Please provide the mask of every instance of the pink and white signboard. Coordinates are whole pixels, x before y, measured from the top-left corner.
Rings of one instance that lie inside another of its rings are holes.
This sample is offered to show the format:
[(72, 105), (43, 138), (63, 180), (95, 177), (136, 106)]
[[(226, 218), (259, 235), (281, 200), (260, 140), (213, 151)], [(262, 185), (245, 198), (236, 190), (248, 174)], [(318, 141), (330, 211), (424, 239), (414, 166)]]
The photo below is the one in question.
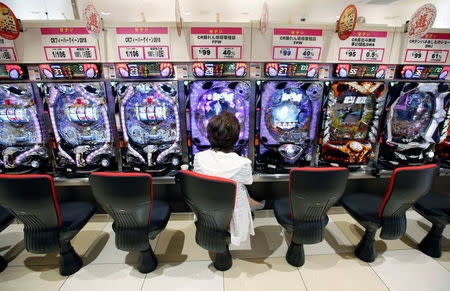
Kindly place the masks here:
[(85, 27), (67, 27), (65, 28), (41, 28), (41, 37), (45, 56), (47, 61), (95, 61), (99, 60), (99, 52), (97, 39), (90, 35)]
[(349, 38), (345, 40), (339, 40), (339, 45), (338, 60), (341, 61), (372, 62), (384, 62), (385, 54), (387, 43), (388, 32), (384, 31), (353, 31)]
[(15, 48), (14, 41), (12, 40), (5, 39), (2, 37), (0, 37), (0, 61), (17, 61), (17, 56)]
[(323, 42), (322, 29), (293, 29), (275, 28), (273, 34), (273, 53), (272, 58), (275, 60), (300, 60), (319, 61), (322, 53)]
[(450, 33), (426, 33), (423, 37), (414, 39), (415, 38), (411, 38), (407, 39), (407, 43), (403, 59), (403, 63), (447, 63), (448, 59), (449, 52), (450, 46)]
[(191, 45), (191, 55), (192, 59), (242, 59), (242, 45), (243, 43), (242, 28), (236, 27), (228, 27), (230, 28), (222, 27), (191, 27), (190, 43)]
[(169, 31), (167, 27), (116, 27), (116, 33), (118, 52), (120, 60), (147, 60), (162, 59), (166, 60), (170, 58), (170, 46)]

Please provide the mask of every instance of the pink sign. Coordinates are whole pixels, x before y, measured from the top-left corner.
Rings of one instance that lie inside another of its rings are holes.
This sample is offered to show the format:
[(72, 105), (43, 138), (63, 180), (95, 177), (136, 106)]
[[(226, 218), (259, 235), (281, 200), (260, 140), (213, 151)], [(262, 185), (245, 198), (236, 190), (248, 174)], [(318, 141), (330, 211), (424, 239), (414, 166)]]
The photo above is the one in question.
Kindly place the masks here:
[(358, 31), (353, 31), (347, 39), (339, 41), (338, 61), (369, 62), (384, 62), (388, 33), (387, 31), (366, 31), (356, 30)]
[(450, 40), (450, 33), (427, 33), (420, 38), (411, 38), (407, 39), (407, 43), (406, 48), (404, 55), (403, 62), (406, 63), (447, 63), (449, 54)]
[(192, 59), (242, 59), (242, 42), (243, 44), (242, 28), (238, 27), (191, 27), (191, 34), (190, 38), (191, 42), (191, 55)]
[(275, 28), (273, 34), (273, 53), (272, 58), (275, 60), (301, 60), (316, 61), (320, 60), (323, 43), (322, 29), (297, 29)]
[(95, 61), (99, 59), (98, 53), (98, 43), (96, 39), (90, 35), (85, 27), (63, 27), (59, 28), (41, 28), (41, 37), (45, 56), (47, 61)]
[(169, 31), (167, 27), (116, 27), (116, 34), (117, 44), (119, 59), (122, 60), (135, 60), (162, 59), (166, 60), (170, 58), (170, 46)]

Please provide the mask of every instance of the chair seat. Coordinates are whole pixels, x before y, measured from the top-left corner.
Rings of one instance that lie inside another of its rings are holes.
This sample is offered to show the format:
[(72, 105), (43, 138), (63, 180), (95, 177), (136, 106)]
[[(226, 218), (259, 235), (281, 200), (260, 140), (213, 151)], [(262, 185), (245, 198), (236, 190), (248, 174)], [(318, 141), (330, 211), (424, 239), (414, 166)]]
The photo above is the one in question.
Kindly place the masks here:
[(274, 200), (274, 213), (277, 220), (279, 224), (286, 228), (286, 226), (293, 225), (294, 222), (291, 215), (291, 210), (289, 201), (289, 197), (282, 197), (282, 198)]
[[(292, 218), (289, 200), (289, 197), (284, 197), (280, 199), (276, 199), (274, 202), (274, 213), (279, 224), (286, 228), (289, 232), (293, 232), (294, 221)], [(322, 226), (325, 227), (329, 221), (328, 216), (325, 215), (324, 219), (322, 221)]]
[(159, 200), (154, 200), (153, 203), (151, 214), (149, 229), (149, 232), (151, 232), (159, 230), (164, 229), (168, 222), (170, 216), (171, 210), (170, 206), (167, 202)]
[(367, 226), (367, 224), (371, 224), (380, 228), (381, 224), (381, 220), (378, 216), (379, 210), (383, 201), (383, 197), (379, 195), (371, 193), (353, 193), (351, 194), (347, 194), (342, 197), (340, 201), (342, 205), (349, 213), (353, 217), (364, 226)]
[(431, 192), (423, 197), (419, 200), (418, 200), (414, 206), (416, 210), (424, 216), (433, 219), (438, 219), (441, 221), (445, 221), (448, 225), (450, 222), (450, 196), (442, 193)]
[(9, 211), (4, 208), (0, 206), (0, 231), (7, 227), (11, 221), (12, 221), (14, 217)]
[(95, 204), (88, 202), (64, 202), (60, 203), (61, 223), (61, 232), (64, 233), (75, 232), (75, 235), (86, 224), (93, 215), (96, 209)]

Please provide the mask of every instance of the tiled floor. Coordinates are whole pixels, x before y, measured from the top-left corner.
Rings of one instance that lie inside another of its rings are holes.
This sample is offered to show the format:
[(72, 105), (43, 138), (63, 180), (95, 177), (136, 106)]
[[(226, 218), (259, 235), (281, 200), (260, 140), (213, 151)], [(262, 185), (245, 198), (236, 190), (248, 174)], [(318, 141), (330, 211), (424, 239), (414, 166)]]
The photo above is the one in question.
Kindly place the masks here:
[(192, 214), (173, 214), (167, 227), (151, 244), (159, 260), (159, 267), (149, 275), (141, 274), (136, 270), (137, 254), (120, 251), (115, 248), (111, 221), (107, 215), (96, 215), (72, 242), (75, 249), (83, 257), (84, 267), (74, 275), (66, 277), (58, 275), (58, 254), (42, 255), (29, 254), (24, 249), (22, 225), (12, 224), (0, 234), (0, 253), (10, 262), (8, 268), (0, 274), (0, 290), (34, 290), (60, 290), (64, 291), (117, 290), (145, 291), (158, 290), (222, 290), (275, 290), (287, 287), (291, 290), (346, 290), (398, 290), (419, 291), (450, 290), (450, 226), (445, 231), (443, 240), (444, 250), (442, 258), (433, 259), (416, 250), (417, 245), (430, 228), (430, 223), (413, 211), (407, 211), (408, 225), (407, 233), (401, 240), (391, 241), (377, 240), (376, 246), (378, 255), (375, 262), (368, 264), (354, 257), (353, 250), (363, 233), (362, 227), (340, 208), (333, 208), (330, 214), (330, 221), (326, 228), (324, 242), (305, 246), (306, 264), (299, 268), (291, 267), (284, 258), (290, 239), (278, 224), (271, 211), (258, 211), (255, 220), (255, 236), (240, 246), (232, 246), (233, 266), (229, 271), (221, 272), (214, 269), (208, 252), (195, 244), (195, 228)]

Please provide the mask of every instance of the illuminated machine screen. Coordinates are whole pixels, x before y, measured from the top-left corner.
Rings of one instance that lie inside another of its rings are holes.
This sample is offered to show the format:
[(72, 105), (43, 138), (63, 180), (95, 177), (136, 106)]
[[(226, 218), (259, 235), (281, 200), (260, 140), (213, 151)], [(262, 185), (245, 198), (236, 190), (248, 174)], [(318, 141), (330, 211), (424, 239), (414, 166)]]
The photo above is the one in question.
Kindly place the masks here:
[(328, 97), (325, 127), (323, 131), (322, 154), (322, 160), (342, 164), (367, 164), (369, 160), (374, 158), (373, 151), (373, 146), (376, 142), (379, 126), (379, 119), (383, 108), (387, 90), (384, 83), (380, 82), (334, 82)]
[(387, 107), (387, 111), (384, 131), (382, 136), (383, 138), (380, 148), (379, 158), (382, 162), (389, 163), (393, 165), (423, 162), (424, 160), (433, 156), (433, 144), (439, 143), (440, 135), (440, 127), (446, 117), (445, 100), (450, 92), (449, 88), (445, 85), (441, 83), (398, 82), (400, 83), (394, 83), (390, 91), (390, 98)]
[(319, 73), (319, 64), (309, 64), (287, 63), (265, 63), (265, 75), (268, 77), (284, 77), (291, 78), (298, 77), (317, 78)]
[(244, 77), (247, 75), (248, 68), (246, 63), (239, 63), (228, 62), (224, 63), (193, 63), (192, 68), (192, 72), (195, 77)]
[(211, 118), (224, 110), (233, 113), (239, 121), (241, 128), (238, 142), (235, 150), (244, 155), (248, 154), (249, 125), (250, 89), (250, 83), (246, 81), (193, 81), (189, 87), (190, 111), (190, 117), (192, 141), (192, 153), (194, 154), (201, 150), (208, 148), (210, 144), (207, 138), (206, 128)]
[(26, 67), (22, 65), (10, 64), (0, 64), (0, 79), (20, 80), (25, 79), (26, 79), (28, 75)]
[(259, 148), (259, 155), (263, 155), (272, 151), (279, 153), (284, 161), (291, 163), (300, 160), (311, 160), (312, 154), (312, 146), (315, 138), (316, 128), (320, 111), (323, 92), (323, 84), (318, 82), (270, 81), (262, 82), (261, 98), (260, 121), (259, 129), (260, 127), (259, 139), (261, 144)]
[(125, 166), (142, 165), (153, 167), (162, 164), (171, 164), (176, 167), (180, 162), (181, 150), (180, 123), (179, 116), (177, 82), (160, 82), (130, 83), (118, 83), (118, 90), (121, 122), (126, 149)]
[(105, 167), (109, 166), (112, 161), (110, 158), (114, 156), (112, 146), (113, 139), (111, 131), (111, 127), (108, 115), (108, 106), (103, 83), (51, 83), (47, 85), (45, 100), (49, 108), (49, 113), (57, 146), (60, 166), (72, 165), (81, 168), (88, 166), (94, 166), (101, 165)]
[(172, 63), (118, 63), (114, 66), (116, 67), (116, 71), (119, 77), (124, 79), (137, 78), (137, 79), (142, 78), (148, 78), (157, 77), (170, 78), (174, 76), (174, 68)]
[(38, 66), (40, 71), (42, 79), (92, 79), (99, 78), (99, 69), (97, 64), (42, 64)]
[(44, 144), (42, 129), (39, 120), (35, 103), (31, 84), (6, 84), (0, 85), (0, 150), (2, 154), (0, 157), (0, 167), (8, 170), (20, 167), (35, 168), (39, 168), (48, 157)]
[(368, 64), (338, 64), (334, 66), (333, 75), (334, 77), (343, 78), (355, 78), (359, 79), (364, 78), (383, 79), (386, 78), (386, 73), (388, 69), (388, 65)]
[(400, 66), (397, 70), (398, 74), (397, 77), (403, 79), (409, 79), (432, 80), (442, 80), (450, 78), (449, 74), (450, 72), (450, 66), (444, 66), (430, 65), (422, 66), (416, 65), (406, 65), (404, 66)]

